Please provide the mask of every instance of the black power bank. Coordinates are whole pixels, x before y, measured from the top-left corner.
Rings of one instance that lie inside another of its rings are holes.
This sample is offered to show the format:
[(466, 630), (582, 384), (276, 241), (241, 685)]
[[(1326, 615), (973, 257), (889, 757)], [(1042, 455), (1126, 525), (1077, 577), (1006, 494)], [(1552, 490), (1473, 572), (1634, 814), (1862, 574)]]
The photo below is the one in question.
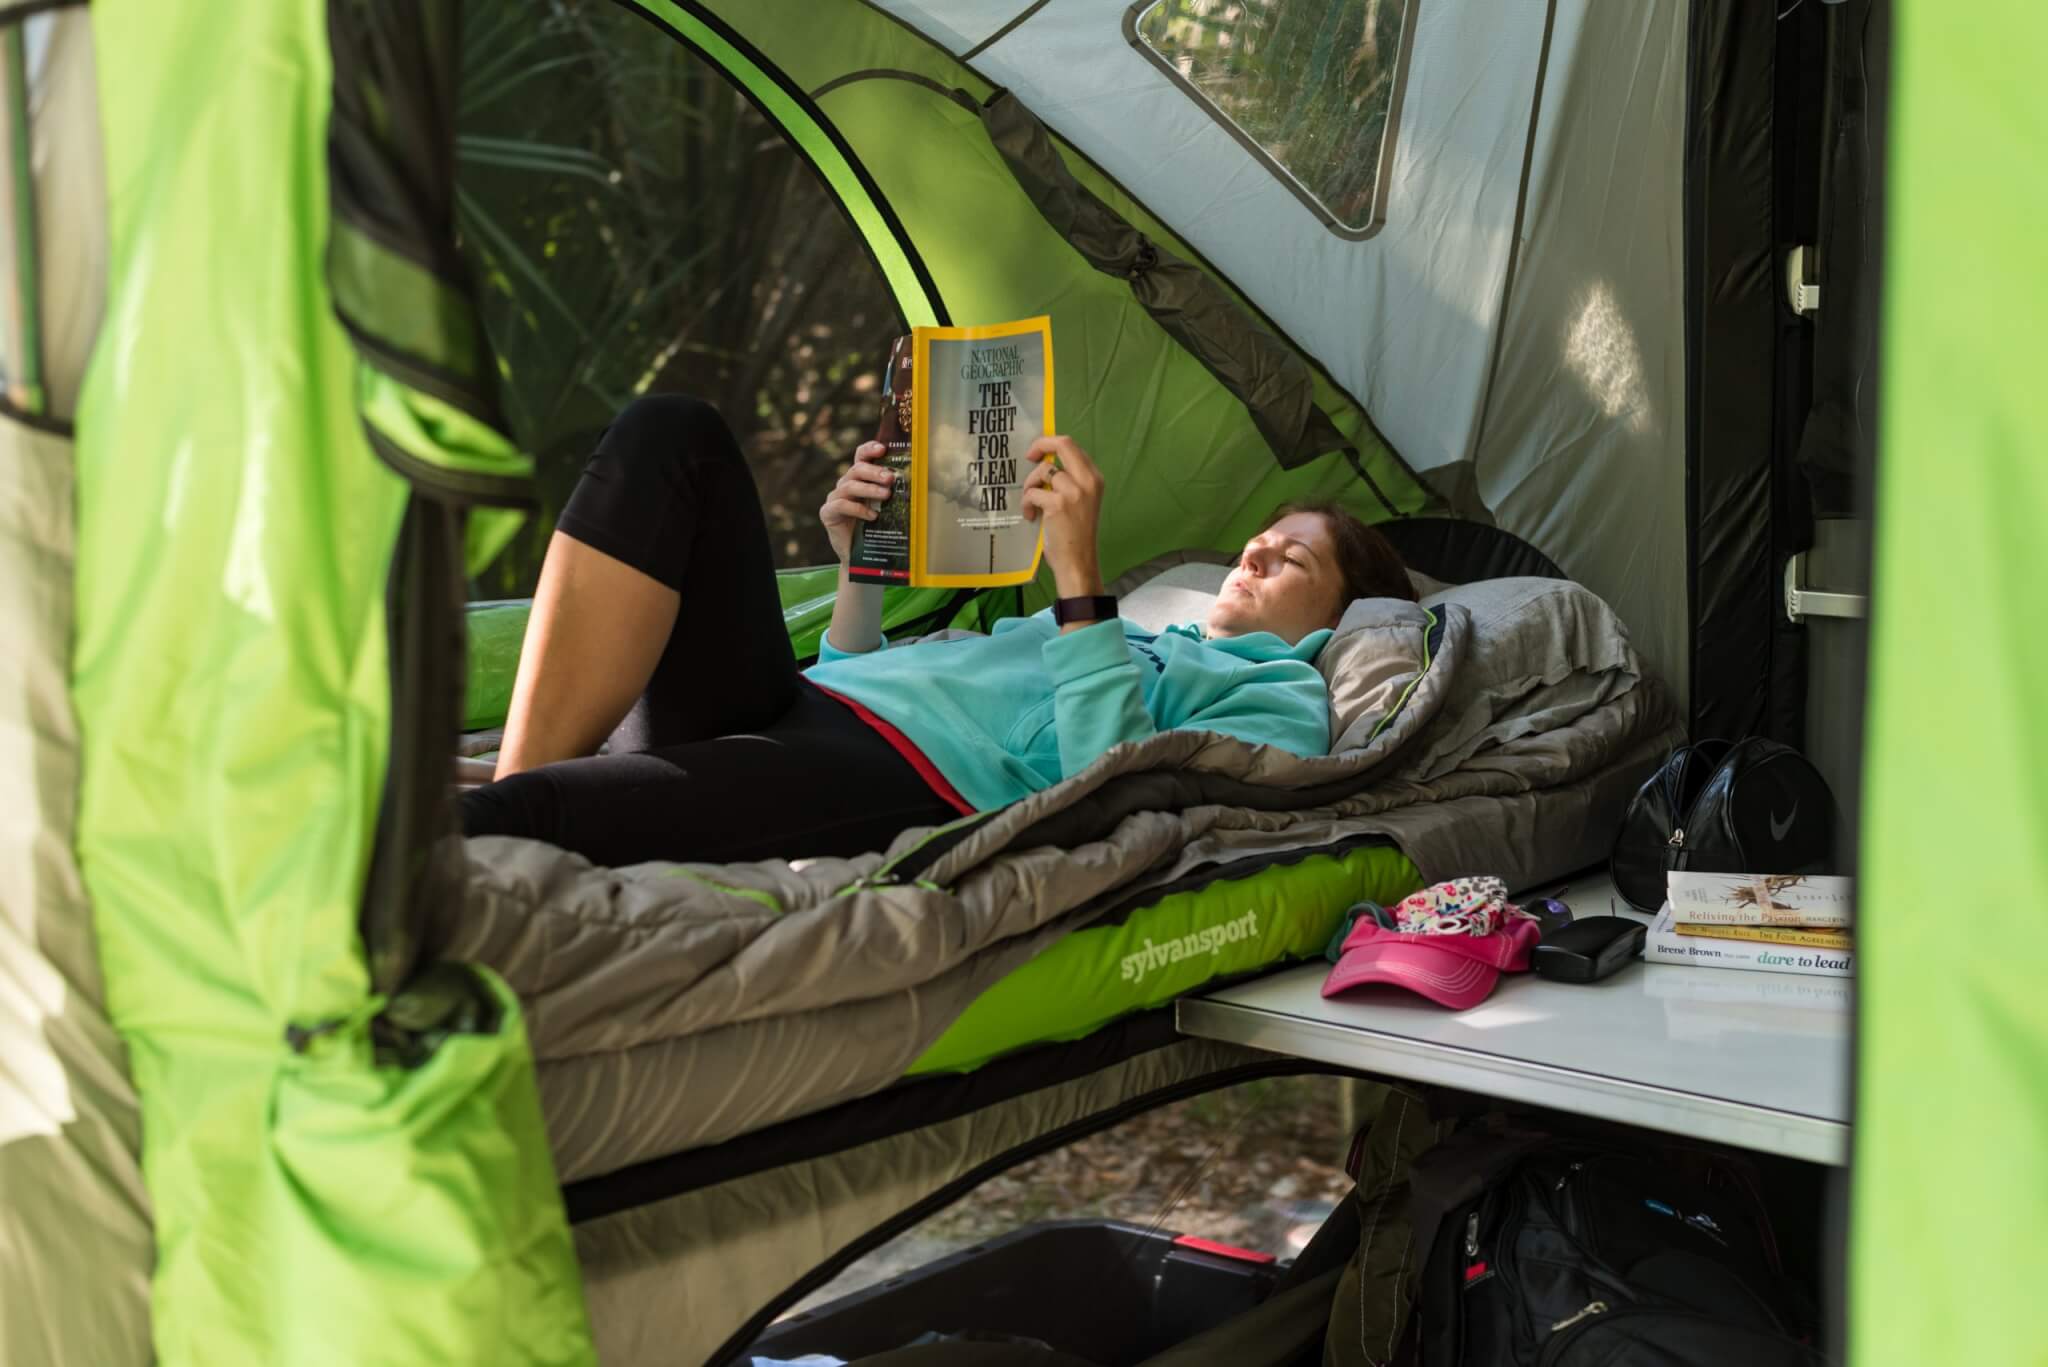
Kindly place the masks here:
[(1532, 967), (1538, 975), (1558, 981), (1580, 983), (1596, 981), (1612, 974), (1639, 954), (1648, 930), (1643, 923), (1616, 914), (1579, 919), (1542, 939), (1532, 953)]

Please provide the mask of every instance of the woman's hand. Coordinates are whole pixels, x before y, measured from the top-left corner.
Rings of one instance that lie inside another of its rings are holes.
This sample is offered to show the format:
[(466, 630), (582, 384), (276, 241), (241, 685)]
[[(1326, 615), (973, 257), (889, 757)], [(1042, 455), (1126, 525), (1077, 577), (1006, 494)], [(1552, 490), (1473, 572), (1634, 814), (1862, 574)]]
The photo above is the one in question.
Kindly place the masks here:
[(871, 441), (856, 448), (853, 460), (819, 510), (819, 517), (840, 564), (845, 566), (849, 558), (855, 525), (873, 520), (878, 515), (874, 506), (889, 497), (896, 475), (894, 470), (881, 463), (887, 449), (883, 442)]
[(1103, 592), (1097, 545), (1099, 514), (1105, 487), (1103, 477), (1086, 452), (1068, 436), (1046, 435), (1033, 442), (1025, 455), (1036, 464), (1024, 482), (1022, 500), (1025, 518), (1043, 520), (1045, 557), (1052, 570), (1059, 597), (1097, 596)]

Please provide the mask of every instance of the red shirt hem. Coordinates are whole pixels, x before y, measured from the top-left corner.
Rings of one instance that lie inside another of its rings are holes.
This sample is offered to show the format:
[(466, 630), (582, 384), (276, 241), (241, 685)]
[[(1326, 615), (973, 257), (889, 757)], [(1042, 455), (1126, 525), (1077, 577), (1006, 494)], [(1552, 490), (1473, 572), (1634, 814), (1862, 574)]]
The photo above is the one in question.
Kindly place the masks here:
[(977, 809), (963, 798), (925, 754), (897, 728), (856, 701), (822, 686), (811, 684), (820, 692), (844, 705), (879, 735), (908, 762), (938, 797), (964, 815), (974, 814)]

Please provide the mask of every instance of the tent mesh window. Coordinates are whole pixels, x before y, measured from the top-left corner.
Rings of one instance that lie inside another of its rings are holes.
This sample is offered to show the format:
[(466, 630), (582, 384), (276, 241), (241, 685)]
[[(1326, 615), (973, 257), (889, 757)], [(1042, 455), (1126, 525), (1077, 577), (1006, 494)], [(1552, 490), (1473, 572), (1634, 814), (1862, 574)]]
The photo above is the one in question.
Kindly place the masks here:
[(1384, 217), (1382, 179), (1393, 141), (1410, 0), (1346, 0), (1320, 5), (1291, 4), (1283, 0), (1142, 0), (1129, 11), (1128, 28), (1133, 40), (1332, 226), (1351, 233), (1366, 233)]
[(515, 439), (538, 460), (539, 515), (471, 587), (477, 599), (530, 596), (553, 524), (601, 433), (619, 410), (645, 392), (684, 392), (709, 400), (726, 417), (755, 471), (779, 566), (819, 565), (833, 558), (815, 514), (854, 446), (872, 434), (889, 342), (908, 328), (868, 251), (804, 156), (719, 72), (658, 27), (609, 0), (557, 0), (545, 7), (475, 7), (466, 21), (458, 125), (457, 210), (459, 239), (478, 283), (480, 313), (500, 371), (501, 400)]

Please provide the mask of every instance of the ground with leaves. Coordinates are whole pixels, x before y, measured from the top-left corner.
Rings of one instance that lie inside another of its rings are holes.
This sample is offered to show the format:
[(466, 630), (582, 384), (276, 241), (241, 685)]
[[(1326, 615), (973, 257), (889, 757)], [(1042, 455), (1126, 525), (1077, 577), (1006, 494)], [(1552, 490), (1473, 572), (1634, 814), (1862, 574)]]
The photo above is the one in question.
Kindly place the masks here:
[(1035, 1159), (981, 1186), (974, 1194), (864, 1258), (796, 1309), (808, 1309), (1034, 1222), (1102, 1217), (1203, 1237), (1291, 1258), (1351, 1186), (1341, 1166), (1350, 1133), (1342, 1081), (1330, 1078), (1267, 1079), (1161, 1108)]

